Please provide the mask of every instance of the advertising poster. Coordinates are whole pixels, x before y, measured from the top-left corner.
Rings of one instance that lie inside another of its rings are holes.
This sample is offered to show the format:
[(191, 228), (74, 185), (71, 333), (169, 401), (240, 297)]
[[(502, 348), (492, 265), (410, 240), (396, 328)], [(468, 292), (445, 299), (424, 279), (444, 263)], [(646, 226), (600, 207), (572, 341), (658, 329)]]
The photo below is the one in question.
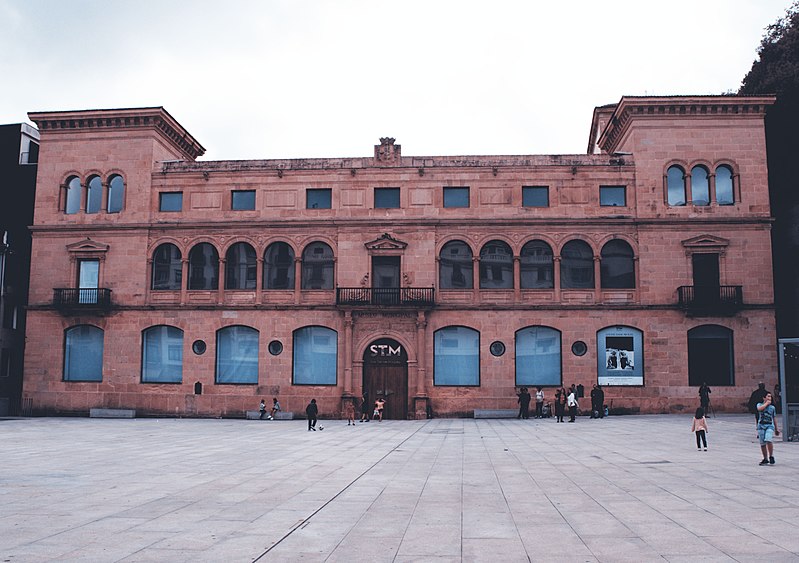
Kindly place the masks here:
[(642, 332), (632, 327), (617, 326), (599, 331), (597, 337), (598, 363), (598, 385), (616, 386), (620, 385), (631, 386), (643, 386), (643, 367)]

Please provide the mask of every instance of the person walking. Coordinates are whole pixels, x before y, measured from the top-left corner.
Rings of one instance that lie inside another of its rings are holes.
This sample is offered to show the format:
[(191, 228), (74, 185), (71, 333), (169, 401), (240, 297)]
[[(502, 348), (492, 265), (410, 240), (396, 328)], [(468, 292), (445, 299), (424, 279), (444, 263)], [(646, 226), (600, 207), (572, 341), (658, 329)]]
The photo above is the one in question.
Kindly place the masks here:
[(355, 413), (355, 402), (357, 398), (353, 397), (345, 399), (345, 414), (347, 418), (348, 422), (348, 426), (352, 425), (353, 426), (356, 424), (354, 419)]
[(569, 410), (570, 418), (569, 422), (574, 424), (578, 409), (578, 403), (575, 391), (572, 385), (566, 400)]
[(259, 414), (260, 412), (259, 420), (263, 420), (266, 415), (266, 405), (264, 400), (263, 399), (260, 401), (259, 408)]
[(773, 404), (772, 394), (768, 391), (763, 401), (757, 405), (757, 409), (760, 415), (758, 422), (758, 435), (761, 451), (763, 458), (759, 465), (775, 465), (775, 460), (773, 453), (773, 436), (779, 436), (779, 432), (776, 421), (776, 410)]
[(706, 413), (709, 412), (710, 398), (711, 389), (709, 387), (706, 382), (703, 382), (699, 389), (698, 393), (700, 398), (700, 405)]
[(529, 407), (531, 400), (531, 396), (528, 391), (527, 387), (522, 387), (518, 396), (517, 402), (520, 404), (519, 411), (517, 418), (524, 419), (529, 419)]
[(375, 412), (374, 417), (379, 419), (377, 420), (381, 423), (383, 418), (383, 413), (385, 406), (385, 399), (382, 397), (378, 397), (375, 403)]
[(564, 417), (566, 405), (567, 397), (566, 391), (563, 387), (556, 391), (555, 402), (555, 411), (557, 419), (556, 422), (564, 422)]
[(273, 396), (273, 404), (268, 417), (269, 420), (273, 420), (275, 415), (279, 412), (281, 411), (281, 407), (277, 398)]
[(708, 431), (704, 410), (700, 406), (696, 411), (695, 415), (692, 421), (692, 426), (691, 431), (695, 432), (697, 449), (699, 452), (702, 448), (700, 446), (700, 440), (704, 447), (704, 451), (707, 451), (707, 444), (706, 435)]
[(544, 393), (542, 387), (538, 386), (536, 388), (536, 392), (535, 396), (536, 404), (535, 418), (539, 419), (543, 417)]
[(308, 422), (308, 431), (316, 431), (317, 418), (318, 414), (318, 409), (316, 399), (311, 399), (305, 410)]
[(361, 406), (361, 415), (360, 422), (369, 422), (370, 418), (370, 406), (368, 397), (368, 393), (364, 393), (363, 396)]

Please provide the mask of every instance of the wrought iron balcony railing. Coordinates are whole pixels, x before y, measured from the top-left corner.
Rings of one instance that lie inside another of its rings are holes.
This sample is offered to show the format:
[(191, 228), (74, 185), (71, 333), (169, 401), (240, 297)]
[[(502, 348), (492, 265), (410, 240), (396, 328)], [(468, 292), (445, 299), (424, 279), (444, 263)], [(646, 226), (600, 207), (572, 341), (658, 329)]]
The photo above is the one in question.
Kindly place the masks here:
[(742, 286), (680, 286), (678, 289), (679, 305), (690, 314), (719, 315), (733, 315), (743, 306)]
[(111, 294), (112, 290), (104, 288), (55, 288), (54, 292), (53, 305), (59, 309), (109, 309), (111, 305)]
[(428, 307), (434, 305), (434, 288), (415, 288), (411, 287), (395, 288), (337, 288), (336, 305), (361, 306), (372, 305), (398, 307)]

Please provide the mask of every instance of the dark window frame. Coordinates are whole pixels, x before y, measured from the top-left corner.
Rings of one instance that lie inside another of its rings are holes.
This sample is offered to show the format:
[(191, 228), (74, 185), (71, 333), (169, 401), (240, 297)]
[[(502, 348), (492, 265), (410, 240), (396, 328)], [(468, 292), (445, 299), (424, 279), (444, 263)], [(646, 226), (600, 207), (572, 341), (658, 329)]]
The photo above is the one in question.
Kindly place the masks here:
[[(543, 186), (539, 185), (531, 186), (522, 186), (522, 206), (526, 208), (546, 208), (550, 207), (549, 192), (549, 186)], [(543, 194), (543, 205), (541, 202), (541, 194)]]
[[(443, 208), (465, 209), (471, 207), (470, 190), (470, 186), (444, 186), (443, 191)], [(465, 206), (463, 203), (464, 194), (465, 196)]]
[(332, 209), (332, 188), (308, 188), (306, 191), (306, 209)]
[[(183, 191), (168, 191), (164, 192), (159, 192), (159, 212), (171, 213), (176, 212), (182, 212), (183, 196)], [(179, 206), (176, 208), (170, 208), (175, 206), (175, 202), (179, 202)]]
[[(231, 190), (231, 210), (236, 211), (252, 211), (256, 209), (256, 190)], [(236, 199), (244, 201), (237, 201)], [(244, 196), (248, 196), (245, 199)]]
[[(599, 185), (599, 202), (601, 207), (626, 207), (628, 206), (626, 190), (626, 185)], [(619, 194), (621, 194), (621, 204), (617, 204)]]

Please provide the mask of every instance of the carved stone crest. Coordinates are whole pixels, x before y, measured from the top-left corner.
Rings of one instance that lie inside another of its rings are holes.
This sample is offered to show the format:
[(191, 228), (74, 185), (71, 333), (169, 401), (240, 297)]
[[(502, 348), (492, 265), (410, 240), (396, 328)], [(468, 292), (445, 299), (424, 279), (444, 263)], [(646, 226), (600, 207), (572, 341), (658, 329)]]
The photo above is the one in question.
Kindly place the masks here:
[(380, 145), (375, 145), (374, 159), (378, 164), (388, 165), (399, 164), (401, 160), (401, 145), (395, 145), (395, 138), (385, 137), (380, 139)]

